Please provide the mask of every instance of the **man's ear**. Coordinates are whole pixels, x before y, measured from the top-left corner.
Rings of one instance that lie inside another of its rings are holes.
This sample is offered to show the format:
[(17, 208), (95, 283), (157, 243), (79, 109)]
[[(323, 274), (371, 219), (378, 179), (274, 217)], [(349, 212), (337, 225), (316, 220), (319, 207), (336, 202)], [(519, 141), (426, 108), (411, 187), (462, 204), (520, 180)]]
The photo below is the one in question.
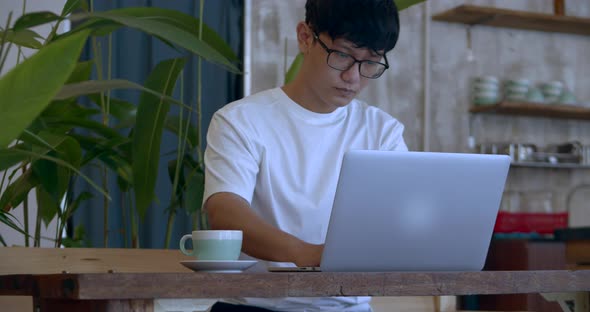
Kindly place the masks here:
[(297, 29), (296, 27), (298, 45), (300, 52), (305, 55), (309, 50), (311, 47), (313, 43), (314, 39), (312, 32), (310, 28), (305, 22), (302, 21), (297, 24)]

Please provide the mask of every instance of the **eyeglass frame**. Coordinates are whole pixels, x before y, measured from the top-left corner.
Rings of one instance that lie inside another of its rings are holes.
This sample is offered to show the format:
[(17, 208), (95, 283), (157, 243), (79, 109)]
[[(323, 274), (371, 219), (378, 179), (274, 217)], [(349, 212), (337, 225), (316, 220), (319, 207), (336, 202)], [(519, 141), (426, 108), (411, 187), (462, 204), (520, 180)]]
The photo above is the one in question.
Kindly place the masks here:
[[(367, 60), (358, 60), (353, 56), (347, 53), (337, 50), (328, 48), (326, 44), (319, 38), (319, 33), (318, 35), (313, 29), (312, 32), (315, 39), (319, 42), (320, 46), (328, 53), (326, 57), (326, 62), (329, 67), (341, 71), (346, 71), (353, 67), (357, 62), (359, 65), (358, 69), (361, 76), (370, 79), (377, 79), (382, 76), (382, 74), (391, 66), (389, 66), (387, 58), (385, 54), (382, 55), (385, 61), (385, 63)], [(351, 57), (354, 61), (348, 68), (344, 69), (339, 69), (334, 67), (329, 64), (329, 56), (334, 52), (340, 53)], [(364, 62), (371, 62), (381, 64), (386, 68), (376, 77), (370, 77), (366, 76), (361, 73), (361, 67)]]

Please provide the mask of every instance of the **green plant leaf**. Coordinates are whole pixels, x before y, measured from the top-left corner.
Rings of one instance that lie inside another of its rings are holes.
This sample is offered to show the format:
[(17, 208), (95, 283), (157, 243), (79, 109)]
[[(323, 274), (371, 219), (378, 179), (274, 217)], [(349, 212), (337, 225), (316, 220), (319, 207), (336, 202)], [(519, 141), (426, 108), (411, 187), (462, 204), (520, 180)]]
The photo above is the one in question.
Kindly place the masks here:
[(87, 95), (119, 89), (133, 89), (142, 91), (162, 98), (167, 101), (184, 107), (188, 109), (192, 109), (191, 107), (171, 97), (133, 82), (127, 80), (117, 79), (111, 80), (94, 80), (64, 85), (63, 87), (54, 98), (54, 100), (62, 100), (77, 97), (83, 95)]
[(303, 58), (304, 58), (302, 53), (298, 53), (293, 62), (289, 68), (285, 76), (285, 84), (290, 83), (295, 77), (299, 71), (301, 66), (303, 62)]
[(4, 31), (0, 30), (0, 38), (5, 37), (6, 42), (11, 42), (19, 46), (35, 49), (39, 49), (43, 46), (41, 42), (36, 38), (42, 38), (38, 34), (31, 30), (27, 29), (20, 30), (15, 30), (17, 31), (12, 30)]
[(177, 195), (181, 196), (184, 191), (186, 183), (185, 182), (185, 174), (188, 175), (194, 174), (194, 168), (196, 168), (197, 164), (192, 158), (191, 153), (186, 153), (179, 163), (177, 159), (170, 159), (167, 167), (170, 181), (172, 183), (174, 182), (177, 166), (180, 165), (181, 167), (179, 170), (178, 188), (176, 191)]
[(71, 216), (76, 212), (82, 202), (93, 198), (92, 194), (88, 192), (81, 192), (76, 198), (76, 199), (67, 206), (64, 212), (64, 223)]
[(62, 100), (76, 97), (84, 95), (90, 95), (117, 89), (137, 89), (141, 90), (145, 89), (143, 86), (127, 80), (119, 79), (115, 79), (111, 80), (92, 80), (69, 84), (65, 84), (57, 94), (55, 95), (54, 100)]
[(36, 198), (38, 210), (41, 220), (45, 225), (49, 224), (60, 211), (60, 206), (58, 202), (42, 187), (38, 187), (35, 189), (36, 193)]
[(121, 156), (118, 153), (118, 148), (124, 145), (131, 144), (131, 141), (128, 137), (119, 137), (108, 140), (97, 140), (96, 143), (88, 146), (90, 147), (84, 158), (81, 164), (85, 164), (100, 156), (109, 154)]
[(30, 58), (15, 67), (0, 79), (0, 94), (2, 94), (2, 101), (0, 101), (0, 123), (4, 129), (0, 132), (0, 147), (5, 147), (13, 141), (43, 110), (51, 101), (61, 88), (74, 69), (83, 46), (88, 36), (88, 30), (48, 45)]
[(67, 248), (78, 248), (88, 246), (90, 246), (87, 241), (85, 229), (83, 225), (79, 225), (75, 227), (74, 232), (73, 238), (64, 238), (62, 242), (62, 245)]
[(64, 134), (60, 136), (44, 130), (39, 133), (39, 135), (26, 130), (19, 136), (19, 140), (31, 145), (36, 153), (40, 153), (45, 154), (50, 151), (55, 150), (55, 147), (60, 144), (67, 138)]
[[(36, 158), (45, 159), (52, 161), (73, 171), (81, 177), (91, 186), (96, 190), (103, 195), (108, 199), (111, 200), (110, 196), (105, 190), (100, 187), (91, 179), (88, 176), (81, 172), (76, 168), (61, 159), (47, 155), (39, 154), (31, 151), (15, 149), (15, 151), (24, 155)], [(2, 208), (0, 205), (0, 209)]]
[(15, 30), (25, 29), (63, 19), (61, 16), (59, 16), (52, 12), (48, 11), (42, 11), (38, 12), (34, 12), (23, 15), (14, 23), (13, 28)]
[[(168, 172), (169, 178), (172, 183), (174, 182), (177, 166), (181, 166), (179, 173), (179, 177), (175, 195), (166, 210), (171, 214), (178, 206), (182, 206), (189, 215), (196, 212), (200, 209), (204, 191), (204, 174), (203, 167), (195, 161), (190, 153), (186, 153), (179, 164), (176, 159), (170, 160), (168, 163)], [(187, 185), (187, 179), (189, 182)]]
[(0, 223), (4, 224), (22, 234), (29, 236), (22, 228), (22, 227), (17, 224), (18, 220), (11, 214), (7, 212), (0, 209)]
[[(134, 123), (137, 110), (137, 106), (129, 102), (115, 98), (111, 97), (110, 100), (110, 115), (114, 117), (119, 121), (123, 123), (132, 121)], [(100, 95), (98, 94), (87, 95), (96, 106), (100, 107)]]
[[(32, 163), (33, 174), (40, 183), (36, 190), (37, 198), (37, 203), (42, 221), (47, 225), (59, 213), (60, 205), (68, 188), (73, 171), (66, 167), (57, 165), (55, 162), (45, 159), (39, 159)], [(79, 143), (71, 137), (55, 135), (49, 132), (43, 132), (38, 135), (55, 148), (49, 152), (49, 155), (60, 159), (69, 164), (75, 168), (79, 168), (82, 155)]]
[[(97, 109), (93, 109), (84, 107), (77, 103), (76, 103), (75, 99), (70, 99), (66, 100), (60, 100), (51, 102), (49, 106), (43, 111), (40, 117), (44, 123), (52, 122), (56, 122), (62, 118), (76, 118), (87, 119), (93, 115), (97, 115), (101, 113), (101, 111)], [(68, 127), (64, 127), (67, 129)]]
[[(168, 24), (193, 34), (194, 36), (198, 38), (200, 23), (199, 19), (184, 13), (178, 11), (161, 8), (151, 7), (133, 7), (129, 8), (123, 8), (111, 10), (103, 13), (109, 13), (120, 14), (133, 17), (154, 20)], [(239, 61), (238, 57), (229, 45), (211, 28), (203, 23), (202, 40), (230, 61)], [(93, 29), (93, 35), (100, 36), (105, 36), (123, 26), (122, 23), (107, 20), (91, 19), (76, 27), (73, 32), (84, 29)], [(158, 37), (165, 42), (171, 44), (167, 38)]]
[(32, 165), (32, 169), (37, 181), (41, 182), (37, 190), (37, 194), (44, 193), (43, 195), (48, 195), (44, 198), (37, 201), (42, 202), (49, 198), (54, 204), (59, 201), (58, 196), (60, 192), (61, 186), (64, 178), (63, 171), (59, 172), (58, 167), (56, 164), (44, 159), (36, 160)]
[[(125, 26), (121, 24), (110, 20), (91, 18), (86, 21), (82, 23), (77, 26), (71, 31), (57, 36), (56, 40), (60, 38), (70, 36), (70, 35), (82, 30), (91, 30), (91, 36), (101, 37), (106, 36)], [(72, 21), (74, 22), (81, 19), (83, 17), (74, 15)]]
[(61, 125), (69, 125), (83, 128), (94, 132), (106, 138), (118, 138), (122, 137), (117, 131), (99, 122), (94, 121), (89, 119), (68, 117), (54, 120), (48, 120), (49, 124), (54, 123)]
[(105, 141), (102, 139), (78, 135), (72, 135), (80, 144), (85, 150), (88, 150), (81, 163), (82, 167), (95, 159), (99, 159), (103, 163), (111, 170), (117, 173), (118, 177), (122, 179), (131, 186), (132, 182), (132, 170), (130, 162), (127, 159), (125, 155), (120, 155), (117, 150), (117, 148), (124, 150), (126, 146), (130, 146), (130, 139), (125, 137), (123, 138), (126, 142), (123, 142), (118, 139), (113, 139), (110, 141)]
[(118, 178), (119, 178), (126, 183), (133, 186), (133, 172), (132, 165), (123, 158), (116, 155), (100, 155), (99, 158), (104, 163), (112, 170), (117, 173)]
[(5, 189), (0, 198), (0, 209), (1, 209), (7, 212), (21, 204), (26, 197), (32, 189), (39, 185), (39, 182), (33, 174), (31, 169), (30, 169), (20, 176), (12, 183)]
[(121, 139), (117, 138), (106, 142), (100, 141), (96, 144), (92, 145), (82, 161), (82, 166), (97, 158), (107, 165), (110, 169), (114, 171), (126, 181), (126, 182), (131, 183), (132, 179), (132, 171), (130, 163), (125, 157), (120, 154), (118, 148), (132, 143), (129, 138), (124, 137)]
[(77, 9), (81, 9), (85, 11), (88, 11), (88, 7), (87, 2), (86, 0), (68, 0), (64, 6), (61, 13), (61, 16), (64, 17), (72, 12)]
[[(58, 165), (54, 162), (45, 159), (41, 159), (34, 162), (32, 166), (33, 172), (36, 176), (42, 187), (56, 204), (59, 205), (68, 187), (71, 176), (73, 172), (68, 168)], [(82, 155), (81, 148), (78, 142), (70, 137), (66, 137), (60, 144), (56, 146), (56, 151), (52, 152), (48, 155), (61, 159), (75, 168), (79, 168), (81, 163)], [(51, 219), (44, 219), (44, 221), (50, 221)], [(56, 140), (61, 139), (56, 136)], [(45, 134), (46, 136), (50, 136), (50, 134)]]
[(16, 152), (11, 148), (11, 149), (0, 148), (0, 172), (7, 170), (21, 162), (22, 162), (28, 159), (28, 157)]
[(412, 6), (423, 2), (427, 0), (394, 0), (398, 9), (398, 11), (401, 11), (407, 8)]
[[(193, 34), (194, 36), (198, 37), (201, 22), (197, 18), (179, 11), (153, 7), (134, 7), (132, 8), (123, 8), (110, 11), (116, 13), (142, 18), (148, 18), (157, 20), (175, 26)], [(203, 23), (202, 36), (202, 40), (216, 50), (226, 58), (231, 61), (239, 61), (237, 56), (229, 45), (214, 30)]]
[[(133, 159), (132, 163), (135, 192), (136, 206), (139, 214), (142, 219), (154, 197), (154, 190), (156, 183), (160, 154), (160, 145), (164, 124), (170, 105), (165, 101), (151, 94), (145, 92), (141, 95), (137, 113), (135, 131), (133, 136), (132, 151), (132, 155)], [(148, 89), (152, 89), (167, 95), (172, 94), (176, 81), (186, 62), (185, 58), (177, 58), (163, 61), (156, 65), (156, 66), (147, 79), (145, 84)]]
[(71, 133), (74, 126), (70, 124), (60, 123), (61, 120), (69, 118), (72, 119), (78, 119), (91, 120), (91, 117), (99, 114), (101, 110), (86, 108), (75, 102), (75, 99), (67, 99), (69, 100), (52, 101), (49, 105), (33, 123), (25, 130), (35, 133), (46, 131), (58, 134), (66, 135)]
[[(176, 159), (172, 159), (168, 161), (168, 165), (167, 167), (168, 171), (168, 175), (171, 183), (173, 183), (175, 178), (176, 170), (178, 163)], [(181, 189), (184, 185), (185, 184), (183, 171), (179, 171), (178, 187), (179, 188), (175, 191), (177, 195), (181, 195), (182, 193)]]
[(90, 17), (96, 17), (111, 20), (129, 27), (137, 29), (154, 36), (161, 38), (204, 58), (208, 61), (221, 65), (230, 71), (236, 73), (240, 73), (240, 71), (234, 64), (204, 41), (200, 39), (192, 33), (175, 25), (170, 24), (157, 19), (142, 17), (136, 17), (110, 11), (111, 12), (95, 12), (87, 15)]
[(198, 168), (194, 168), (194, 172), (187, 177), (188, 181), (186, 186), (186, 190), (184, 196), (184, 207), (186, 211), (190, 214), (200, 211), (202, 205), (204, 190), (204, 172), (199, 166)]
[[(185, 136), (190, 149), (192, 149), (196, 147), (198, 143), (197, 133), (196, 128), (192, 124), (188, 126), (188, 133), (184, 133), (186, 129), (187, 122), (190, 122), (184, 117), (182, 121), (182, 126), (183, 136)], [(180, 116), (176, 115), (167, 116), (165, 123), (165, 128), (169, 131), (179, 136), (180, 132), (179, 125), (180, 127), (180, 119), (179, 121)]]
[(94, 63), (93, 59), (89, 61), (85, 61), (77, 63), (76, 66), (72, 72), (70, 76), (66, 82), (68, 84), (84, 81), (89, 80), (91, 75), (94, 64)]

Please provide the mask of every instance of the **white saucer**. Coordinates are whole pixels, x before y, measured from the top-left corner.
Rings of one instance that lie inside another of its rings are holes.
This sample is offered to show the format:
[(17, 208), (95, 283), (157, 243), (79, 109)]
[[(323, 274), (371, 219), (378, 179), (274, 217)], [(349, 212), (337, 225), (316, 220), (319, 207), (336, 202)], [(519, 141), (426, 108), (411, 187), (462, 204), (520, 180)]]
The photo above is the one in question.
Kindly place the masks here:
[(186, 267), (195, 271), (201, 272), (214, 273), (239, 273), (257, 263), (258, 262), (255, 260), (194, 260), (187, 260), (179, 262)]

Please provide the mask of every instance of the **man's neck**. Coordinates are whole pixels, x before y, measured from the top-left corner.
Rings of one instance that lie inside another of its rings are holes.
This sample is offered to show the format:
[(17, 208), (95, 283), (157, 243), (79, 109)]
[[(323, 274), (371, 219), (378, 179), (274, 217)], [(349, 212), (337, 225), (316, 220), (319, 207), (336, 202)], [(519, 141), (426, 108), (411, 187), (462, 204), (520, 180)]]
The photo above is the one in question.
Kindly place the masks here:
[(334, 112), (336, 109), (336, 107), (332, 108), (319, 107), (313, 103), (317, 104), (317, 100), (313, 100), (316, 98), (304, 82), (300, 81), (299, 82), (296, 76), (295, 80), (281, 87), (282, 89), (289, 98), (302, 107), (310, 111), (317, 113), (325, 114)]

